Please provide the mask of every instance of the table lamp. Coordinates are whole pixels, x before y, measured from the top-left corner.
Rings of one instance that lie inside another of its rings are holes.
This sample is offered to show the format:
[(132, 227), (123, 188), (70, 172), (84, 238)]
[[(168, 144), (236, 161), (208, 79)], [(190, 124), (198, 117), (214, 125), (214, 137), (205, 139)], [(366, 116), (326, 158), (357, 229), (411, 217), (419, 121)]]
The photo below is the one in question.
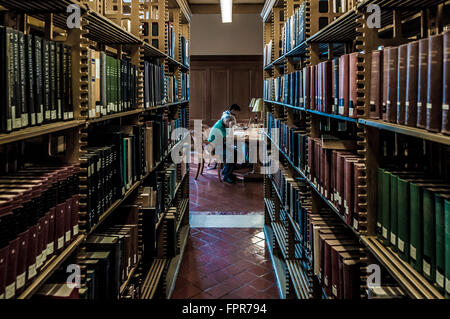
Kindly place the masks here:
[[(256, 123), (258, 123), (258, 113), (264, 111), (264, 103), (263, 98), (257, 98), (253, 106), (252, 112), (255, 113), (256, 113)], [(263, 118), (262, 115), (261, 118)]]

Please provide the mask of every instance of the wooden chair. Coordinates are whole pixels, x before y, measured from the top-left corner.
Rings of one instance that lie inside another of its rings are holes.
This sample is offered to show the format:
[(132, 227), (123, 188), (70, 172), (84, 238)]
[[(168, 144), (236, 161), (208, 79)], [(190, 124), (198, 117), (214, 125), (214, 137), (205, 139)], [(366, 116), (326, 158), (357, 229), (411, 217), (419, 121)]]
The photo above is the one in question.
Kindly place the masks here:
[[(209, 161), (208, 164), (209, 165), (214, 161), (216, 161), (215, 158), (214, 148), (213, 145), (215, 144), (210, 143), (206, 140), (205, 140), (203, 141), (202, 142), (202, 147), (203, 155), (201, 156), (201, 160), (197, 168), (196, 177), (195, 175), (195, 180), (197, 180), (199, 175), (203, 175), (203, 172), (206, 160), (205, 161), (205, 157), (207, 157)], [(223, 167), (223, 163), (219, 163), (215, 162), (217, 163), (217, 171), (219, 182), (221, 182), (222, 184), (221, 170)]]
[[(216, 165), (218, 176), (219, 182), (222, 182), (221, 171), (223, 164), (219, 164), (215, 159), (214, 144), (208, 142), (207, 138), (206, 138), (209, 134), (209, 127), (203, 125), (202, 130), (202, 154), (198, 154), (201, 159), (196, 171), (195, 180), (197, 180), (199, 175), (203, 175), (203, 172), (206, 160), (208, 160), (208, 167), (214, 162), (218, 165)], [(195, 136), (193, 132), (190, 133), (194, 141), (195, 146)]]

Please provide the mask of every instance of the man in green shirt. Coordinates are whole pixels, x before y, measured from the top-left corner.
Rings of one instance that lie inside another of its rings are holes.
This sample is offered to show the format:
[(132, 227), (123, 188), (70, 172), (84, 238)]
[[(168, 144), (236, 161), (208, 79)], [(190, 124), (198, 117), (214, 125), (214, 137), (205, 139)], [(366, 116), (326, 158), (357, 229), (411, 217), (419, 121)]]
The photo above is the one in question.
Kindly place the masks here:
[(233, 174), (234, 163), (226, 163), (226, 146), (225, 144), (227, 132), (227, 128), (231, 129), (235, 122), (234, 116), (226, 115), (221, 118), (221, 119), (217, 121), (211, 129), (208, 140), (208, 142), (212, 143), (216, 145), (216, 150), (218, 145), (222, 144), (223, 152), (223, 160), (225, 163), (221, 173), (224, 181), (228, 183), (235, 183), (235, 178)]

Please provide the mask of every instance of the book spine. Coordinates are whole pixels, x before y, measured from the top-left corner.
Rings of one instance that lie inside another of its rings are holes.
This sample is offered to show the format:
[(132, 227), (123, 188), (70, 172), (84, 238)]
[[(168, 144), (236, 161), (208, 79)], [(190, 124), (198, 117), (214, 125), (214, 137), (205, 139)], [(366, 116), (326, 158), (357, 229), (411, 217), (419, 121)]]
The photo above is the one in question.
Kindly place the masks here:
[(21, 32), (17, 32), (18, 38), (18, 47), (19, 45), (18, 51), (19, 55), (18, 59), (19, 63), (19, 103), (21, 111), (21, 128), (26, 128), (29, 124), (29, 114), (27, 100), (26, 96), (29, 94), (26, 90), (26, 71), (27, 67), (26, 60), (26, 42), (25, 35)]
[(406, 92), (405, 88), (407, 88), (407, 73), (408, 45), (401, 45), (398, 50), (398, 69), (397, 92), (397, 117), (396, 122), (401, 125), (405, 125), (405, 120), (406, 116), (405, 112), (406, 108)]
[(443, 34), (443, 51), (444, 55), (443, 60), (443, 94), (442, 115), (442, 133), (450, 135), (450, 31), (448, 31)]
[(381, 90), (383, 86), (381, 74), (382, 52), (384, 52), (380, 50), (376, 50), (372, 52), (372, 61), (371, 78), (370, 101), (370, 118), (375, 119), (379, 119), (380, 117), (381, 98), (382, 94)]
[(349, 63), (350, 73), (349, 78), (350, 84), (349, 91), (350, 89), (349, 96), (349, 111), (348, 116), (352, 118), (356, 118), (357, 116), (357, 102), (358, 94), (357, 96), (358, 86), (358, 61), (359, 53), (355, 52), (357, 53), (352, 53), (349, 58)]
[(428, 89), (426, 110), (427, 118), (427, 123), (426, 127), (428, 131), (435, 132), (441, 132), (442, 114), (442, 108), (443, 98), (442, 94), (443, 72), (443, 39), (442, 34), (429, 38), (428, 67)]
[(405, 124), (408, 126), (415, 127), (417, 123), (417, 114), (418, 92), (418, 42), (417, 41), (408, 44), (407, 55), (407, 65), (406, 69), (407, 73), (406, 95), (405, 114)]
[(423, 39), (419, 41), (418, 51), (419, 49), (419, 56), (418, 61), (419, 65), (418, 78), (418, 92), (417, 115), (417, 121), (416, 126), (420, 128), (426, 128), (427, 115), (426, 108), (427, 104), (428, 82), (428, 49), (429, 43), (428, 39)]
[(12, 75), (13, 83), (13, 95), (12, 114), (13, 116), (12, 121), (13, 129), (16, 130), (22, 128), (22, 119), (21, 96), (20, 69), (19, 42), (19, 32), (12, 29), (11, 34), (11, 44), (13, 51), (12, 59), (13, 63), (13, 77)]
[(399, 51), (398, 47), (389, 48), (388, 55), (388, 67), (387, 74), (388, 72), (387, 81), (387, 91), (386, 114), (386, 118), (388, 122), (395, 123), (397, 119), (397, 91), (398, 69), (398, 61)]

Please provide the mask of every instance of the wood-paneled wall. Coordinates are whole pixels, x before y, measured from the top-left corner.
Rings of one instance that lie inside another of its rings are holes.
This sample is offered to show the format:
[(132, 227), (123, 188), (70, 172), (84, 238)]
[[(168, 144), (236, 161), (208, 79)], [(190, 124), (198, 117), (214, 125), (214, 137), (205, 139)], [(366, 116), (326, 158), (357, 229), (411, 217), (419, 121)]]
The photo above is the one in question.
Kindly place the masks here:
[(190, 81), (190, 117), (191, 123), (198, 119), (203, 120), (203, 123), (211, 126), (219, 119), (223, 111), (227, 109), (230, 105), (236, 103), (241, 107), (241, 113), (237, 121), (247, 121), (251, 115), (248, 107), (252, 97), (263, 97), (263, 91), (262, 56), (191, 56)]

